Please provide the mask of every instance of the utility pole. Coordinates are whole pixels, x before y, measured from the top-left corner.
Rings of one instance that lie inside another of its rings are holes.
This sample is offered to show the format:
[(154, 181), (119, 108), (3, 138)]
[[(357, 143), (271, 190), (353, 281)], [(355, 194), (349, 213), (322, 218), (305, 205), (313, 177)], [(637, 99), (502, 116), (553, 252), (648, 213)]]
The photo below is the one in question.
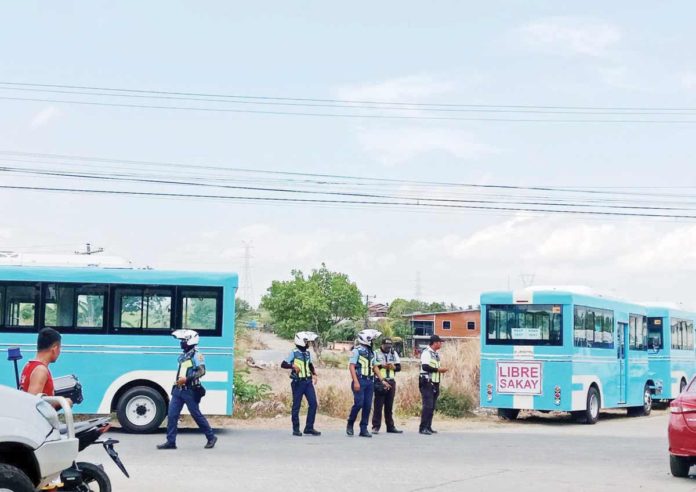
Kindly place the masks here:
[(104, 248), (102, 247), (97, 248), (92, 250), (91, 243), (86, 243), (85, 248), (86, 249), (82, 251), (76, 250), (74, 253), (77, 255), (92, 255), (104, 252)]
[(364, 322), (364, 329), (368, 329), (369, 327), (369, 301), (371, 297), (372, 299), (376, 298), (376, 295), (367, 295), (366, 293), (365, 298), (365, 302), (366, 310)]
[(252, 254), (251, 256), (252, 244), (250, 241), (242, 241), (244, 248), (244, 257), (243, 276), (241, 290), (242, 298), (251, 304), (255, 301), (253, 299), (254, 295), (251, 274), (251, 264)]

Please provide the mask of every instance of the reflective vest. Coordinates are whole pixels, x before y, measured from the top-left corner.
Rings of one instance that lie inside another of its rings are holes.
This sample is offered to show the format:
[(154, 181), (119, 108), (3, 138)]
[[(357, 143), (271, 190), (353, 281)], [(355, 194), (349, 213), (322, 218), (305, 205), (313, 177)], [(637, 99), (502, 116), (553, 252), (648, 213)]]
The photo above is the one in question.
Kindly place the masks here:
[[(430, 356), (428, 361), (428, 365), (434, 369), (439, 370), (441, 366), (439, 353), (435, 351), (428, 347), (426, 350), (429, 352)], [(434, 383), (441, 383), (441, 374), (438, 372), (425, 372), (421, 367), (421, 376), (424, 377)]]
[[(188, 378), (193, 378), (199, 367), (204, 364), (204, 358), (197, 350), (193, 349), (186, 353), (179, 356), (178, 361), (179, 365), (177, 373), (177, 380), (180, 376)], [(195, 386), (200, 384), (199, 378), (195, 378), (188, 383), (187, 386)]]
[(374, 375), (372, 368), (373, 368), (374, 356), (374, 352), (370, 349), (361, 345), (357, 347), (358, 353), (358, 362), (356, 366), (357, 371), (359, 376), (366, 377), (373, 377)]
[[(395, 370), (392, 369), (380, 368), (380, 375), (382, 379), (394, 379), (395, 375)], [(392, 351), (388, 353), (382, 352), (384, 359), (384, 365), (390, 364), (395, 364), (395, 358)]]
[(303, 379), (310, 378), (311, 376), (310, 361), (311, 363), (311, 355), (308, 350), (304, 352), (298, 349), (297, 348), (294, 352), (293, 366), (297, 369), (296, 373), (296, 377)]

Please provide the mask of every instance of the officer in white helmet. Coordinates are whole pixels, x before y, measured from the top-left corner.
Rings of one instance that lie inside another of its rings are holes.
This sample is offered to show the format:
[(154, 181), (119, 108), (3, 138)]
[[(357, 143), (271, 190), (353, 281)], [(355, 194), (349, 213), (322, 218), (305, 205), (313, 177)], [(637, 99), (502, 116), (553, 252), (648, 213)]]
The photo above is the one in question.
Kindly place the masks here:
[[(348, 436), (354, 436), (353, 427), (359, 413), (361, 412), (360, 437), (373, 437), (368, 430), (368, 425), (374, 393), (374, 378), (381, 380), (381, 376), (373, 348), (373, 342), (382, 334), (378, 330), (366, 329), (359, 332), (357, 337), (358, 345), (353, 349), (349, 366), (352, 382), (351, 386), (354, 397), (354, 402), (348, 418), (346, 431)], [(390, 387), (387, 382), (382, 380), (384, 387), (389, 391)]]
[[(297, 332), (294, 339), (295, 347), (281, 364), (281, 368), (290, 369), (291, 386), (293, 398), (291, 417), (293, 429), (293, 435), (299, 437), (303, 435), (317, 436), (322, 434), (314, 428), (315, 419), (317, 408), (317, 400), (314, 386), (317, 381), (317, 377), (311, 354), (308, 349), (311, 342), (315, 341), (319, 337), (316, 333), (309, 331)], [(308, 409), (304, 430), (300, 432), (300, 424), (299, 413), (303, 396), (307, 399)]]
[(177, 423), (185, 404), (196, 423), (206, 436), (207, 441), (204, 447), (208, 449), (213, 448), (217, 442), (217, 438), (207, 420), (200, 410), (199, 405), (202, 398), (205, 394), (205, 390), (199, 381), (206, 373), (204, 357), (197, 349), (199, 341), (199, 335), (195, 330), (182, 329), (172, 332), (172, 336), (179, 340), (183, 353), (178, 358), (178, 368), (175, 383), (172, 389), (168, 412), (167, 433), (167, 438), (166, 442), (157, 446), (159, 450), (176, 449)]

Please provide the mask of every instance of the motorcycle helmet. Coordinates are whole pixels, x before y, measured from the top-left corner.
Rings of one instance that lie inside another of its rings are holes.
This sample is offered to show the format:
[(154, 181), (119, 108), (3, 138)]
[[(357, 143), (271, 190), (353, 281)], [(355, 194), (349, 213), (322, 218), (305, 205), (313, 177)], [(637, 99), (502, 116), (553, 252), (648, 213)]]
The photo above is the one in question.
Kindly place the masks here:
[(316, 333), (309, 331), (303, 331), (297, 333), (294, 338), (295, 345), (299, 347), (307, 348), (310, 342), (315, 340), (319, 337)]
[(187, 351), (199, 344), (199, 335), (196, 331), (188, 329), (179, 329), (172, 332), (172, 336), (180, 341), (181, 348), (186, 351)]
[(357, 337), (358, 341), (361, 345), (370, 346), (372, 345), (372, 342), (380, 336), (381, 336), (381, 332), (377, 330), (373, 329), (366, 329), (359, 332)]

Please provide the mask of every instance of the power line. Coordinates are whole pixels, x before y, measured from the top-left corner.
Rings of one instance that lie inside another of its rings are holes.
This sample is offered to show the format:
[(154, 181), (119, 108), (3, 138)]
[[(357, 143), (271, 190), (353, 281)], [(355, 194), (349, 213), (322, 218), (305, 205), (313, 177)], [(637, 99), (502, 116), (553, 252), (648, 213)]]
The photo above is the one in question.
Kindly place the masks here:
[[(437, 203), (499, 204), (501, 200), (439, 198), (405, 195), (396, 195), (318, 190), (305, 190), (286, 188), (280, 188), (228, 185), (216, 183), (208, 183), (179, 181), (164, 179), (158, 179), (116, 176), (112, 174), (90, 174), (10, 167), (0, 167), (0, 172), (7, 172), (36, 175), (112, 181), (199, 187), (206, 187), (250, 191), (334, 196), (377, 199), (411, 200), (416, 202)], [(640, 210), (684, 211), (694, 208), (644, 205), (630, 205), (567, 203), (555, 201), (527, 201), (519, 199), (504, 202), (511, 205), (580, 208), (593, 208)]]
[(149, 197), (211, 199), (229, 201), (287, 203), (310, 204), (350, 204), (381, 206), (399, 206), (412, 209), (423, 208), (469, 210), (489, 210), (511, 212), (529, 212), (551, 214), (563, 214), (587, 216), (626, 217), (657, 218), (684, 219), (696, 219), (696, 215), (644, 213), (615, 212), (603, 211), (577, 210), (542, 209), (527, 207), (510, 207), (477, 205), (443, 204), (382, 201), (376, 200), (342, 200), (272, 197), (193, 194), (158, 192), (151, 192), (124, 190), (73, 188), (65, 188), (37, 186), (0, 185), (0, 189), (34, 191), (93, 194)]
[[(46, 153), (24, 152), (0, 150), (0, 155), (10, 155), (29, 156), (53, 159), (63, 159), (105, 163), (125, 163), (140, 166), (174, 167), (185, 169), (230, 172), (240, 172), (253, 174), (306, 177), (322, 179), (338, 179), (354, 181), (356, 185), (361, 182), (398, 184), (403, 185), (426, 185), (440, 187), (453, 187), (487, 189), (576, 193), (603, 195), (647, 196), (677, 198), (694, 198), (693, 194), (686, 195), (682, 194), (648, 193), (641, 191), (618, 191), (612, 188), (552, 186), (543, 186), (535, 185), (531, 186), (500, 184), (489, 184), (399, 179), (392, 178), (362, 177), (346, 175), (321, 173), (312, 173), (292, 171), (264, 170), (260, 169), (202, 165), (195, 165), (163, 161), (133, 160)], [(630, 187), (621, 187), (620, 190), (634, 189)], [(326, 184), (323, 180), (320, 184)]]
[(20, 87), (35, 87), (109, 91), (119, 93), (127, 92), (132, 93), (200, 97), (211, 97), (247, 100), (258, 100), (312, 102), (358, 104), (393, 105), (397, 106), (442, 107), (480, 108), (545, 109), (582, 110), (619, 111), (696, 111), (696, 107), (657, 107), (635, 106), (580, 106), (546, 105), (523, 105), (517, 104), (511, 105), (507, 104), (503, 105), (448, 103), (401, 102), (389, 101), (359, 100), (320, 98), (282, 97), (272, 96), (240, 95), (193, 92), (182, 92), (159, 90), (131, 89), (94, 86), (18, 82), (0, 81), (0, 85)]
[(565, 115), (605, 115), (624, 116), (628, 115), (673, 116), (696, 116), (695, 109), (686, 108), (682, 109), (659, 110), (650, 108), (627, 110), (608, 109), (604, 110), (588, 108), (566, 108), (520, 107), (481, 105), (449, 107), (441, 107), (437, 104), (427, 105), (412, 105), (403, 102), (401, 106), (390, 105), (386, 106), (382, 102), (366, 103), (360, 103), (348, 101), (342, 102), (305, 102), (277, 101), (261, 99), (234, 99), (229, 98), (221, 99), (216, 96), (192, 97), (170, 95), (131, 93), (117, 93), (71, 90), (66, 90), (20, 87), (3, 87), (0, 81), (0, 90), (74, 95), (83, 96), (98, 96), (143, 99), (151, 99), (236, 104), (313, 108), (350, 109), (372, 110), (459, 113), (503, 113), (526, 114)]
[(516, 118), (494, 117), (467, 117), (412, 115), (359, 114), (351, 113), (323, 113), (304, 111), (288, 111), (209, 107), (119, 103), (49, 98), (40, 98), (0, 96), (0, 100), (52, 103), (105, 107), (114, 107), (134, 109), (149, 109), (222, 113), (255, 114), (277, 116), (292, 116), (347, 119), (411, 120), (491, 122), (530, 123), (582, 123), (605, 124), (610, 123), (633, 124), (689, 124), (696, 123), (696, 119), (598, 119)]

